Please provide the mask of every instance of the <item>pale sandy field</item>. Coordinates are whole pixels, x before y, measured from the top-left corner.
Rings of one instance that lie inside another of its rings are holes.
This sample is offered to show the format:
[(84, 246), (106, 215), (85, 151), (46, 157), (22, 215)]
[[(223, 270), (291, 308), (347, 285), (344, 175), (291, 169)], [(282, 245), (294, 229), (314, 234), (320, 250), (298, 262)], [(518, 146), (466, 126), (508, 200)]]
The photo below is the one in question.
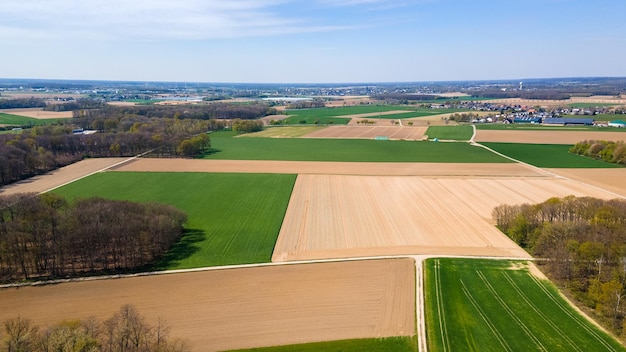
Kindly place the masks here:
[(404, 163), (382, 162), (335, 162), (240, 160), (211, 160), (189, 159), (161, 159), (139, 158), (116, 166), (110, 169), (116, 171), (184, 172), (231, 172), (254, 173), (307, 174), (349, 175), (408, 176), (448, 177), (463, 176), (490, 177), (494, 176), (513, 177), (544, 177), (549, 175), (536, 168), (514, 163)]
[(626, 168), (613, 168), (611, 169), (547, 169), (545, 170), (564, 177), (584, 183), (615, 193), (617, 198), (619, 196), (626, 197)]
[(541, 202), (551, 197), (576, 196), (592, 196), (606, 199), (613, 198), (613, 194), (571, 180), (548, 178), (448, 178), (355, 176), (345, 175), (299, 175), (293, 192), (274, 252), (272, 260), (279, 261), (395, 254), (425, 254), (470, 255), (530, 258), (527, 254), (495, 228), (491, 215), (493, 208), (501, 204), (516, 204)]
[(37, 119), (51, 119), (68, 118), (72, 118), (73, 116), (71, 111), (56, 112), (52, 111), (45, 111), (41, 108), (26, 108), (22, 109), (0, 109), (0, 113), (4, 113), (9, 114), (34, 118)]
[(192, 350), (200, 352), (309, 342), (372, 337), (411, 336), (415, 334), (415, 265), (413, 259), (389, 259), (294, 265), (288, 265), (183, 273), (108, 280), (87, 281), (35, 287), (0, 289), (0, 321), (20, 315), (32, 319), (35, 324), (46, 326), (62, 320), (81, 319), (92, 316), (102, 319), (108, 318), (124, 304), (133, 304), (148, 321), (155, 325), (159, 316), (171, 327), (170, 336), (187, 339), (192, 344)]
[(407, 127), (391, 125), (390, 120), (380, 120), (385, 122), (385, 125), (365, 126), (348, 125), (344, 126), (330, 126), (326, 128), (309, 133), (303, 136), (305, 138), (331, 138), (354, 139), (373, 139), (378, 136), (384, 136), (392, 140), (423, 140), (427, 127)]
[(622, 96), (618, 98), (611, 96), (593, 96), (591, 97), (576, 97), (564, 100), (542, 100), (528, 99), (512, 98), (488, 100), (482, 101), (492, 103), (512, 105), (539, 106), (567, 106), (568, 104), (579, 103), (587, 103), (610, 104), (626, 105), (626, 99)]
[(554, 131), (536, 130), (538, 131), (524, 130), (477, 130), (474, 140), (477, 142), (491, 142), (514, 143), (547, 144), (575, 144), (584, 140), (593, 140), (620, 141), (626, 140), (626, 132), (607, 132), (585, 131), (566, 131), (562, 130)]

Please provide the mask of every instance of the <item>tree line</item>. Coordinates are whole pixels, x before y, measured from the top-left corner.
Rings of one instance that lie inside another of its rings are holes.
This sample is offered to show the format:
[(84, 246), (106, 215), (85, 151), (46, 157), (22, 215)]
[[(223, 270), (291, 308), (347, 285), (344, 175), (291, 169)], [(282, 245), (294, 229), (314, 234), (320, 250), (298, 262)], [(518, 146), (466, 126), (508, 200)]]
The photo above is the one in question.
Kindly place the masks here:
[(42, 330), (29, 319), (22, 317), (11, 318), (3, 322), (0, 332), (0, 352), (156, 352), (186, 352), (190, 350), (186, 341), (169, 337), (169, 328), (160, 317), (155, 325), (149, 324), (133, 305), (124, 305), (111, 318), (101, 321), (93, 317), (82, 320), (73, 320), (61, 322)]
[(599, 321), (607, 323), (609, 329), (620, 336), (626, 333), (625, 309), (623, 299), (626, 295), (626, 200), (621, 199), (605, 200), (588, 197), (579, 197), (569, 196), (562, 198), (552, 198), (540, 204), (506, 205), (500, 205), (494, 209), (493, 214), (499, 228), (513, 240), (537, 259), (549, 276), (568, 289), (576, 299), (592, 310)]
[(182, 235), (186, 214), (170, 206), (152, 203), (138, 203), (92, 198), (84, 199), (71, 203), (59, 195), (47, 193), (42, 195), (30, 194), (20, 194), (0, 197), (0, 282), (11, 282), (56, 277), (67, 277), (90, 273), (132, 271), (149, 265), (161, 258)]
[(575, 144), (574, 146), (569, 149), (569, 152), (580, 155), (589, 157), (611, 163), (626, 165), (626, 144), (622, 141), (613, 142), (615, 141), (593, 140), (586, 140)]
[(37, 108), (46, 107), (46, 102), (42, 99), (38, 98), (34, 98), (22, 98), (4, 99), (0, 99), (0, 109), (7, 109), (28, 108)]
[(264, 116), (276, 114), (276, 109), (271, 107), (265, 103), (260, 103), (240, 104), (215, 102), (215, 103), (192, 105), (194, 104), (176, 105), (143, 105), (121, 106), (106, 105), (98, 109), (84, 108), (86, 109), (73, 110), (73, 117), (110, 118), (118, 118), (124, 116), (137, 116), (165, 118), (170, 118), (175, 116), (181, 119), (198, 119), (202, 120), (217, 119), (257, 119)]
[[(193, 157), (202, 153), (210, 148), (210, 139), (206, 131), (225, 127), (226, 123), (213, 121), (148, 118), (137, 116), (75, 119), (75, 124), (37, 126), (20, 134), (0, 134), (0, 186), (8, 184), (76, 162), (86, 157), (115, 157), (134, 156), (151, 150), (155, 156)], [(98, 132), (93, 134), (72, 134), (75, 127), (94, 130)]]

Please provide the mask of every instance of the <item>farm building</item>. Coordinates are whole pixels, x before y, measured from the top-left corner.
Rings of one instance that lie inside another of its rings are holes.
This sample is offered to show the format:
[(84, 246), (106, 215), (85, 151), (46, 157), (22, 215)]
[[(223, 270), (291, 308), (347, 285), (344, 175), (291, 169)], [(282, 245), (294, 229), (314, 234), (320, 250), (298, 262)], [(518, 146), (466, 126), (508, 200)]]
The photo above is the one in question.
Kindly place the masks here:
[(541, 117), (521, 116), (520, 117), (516, 117), (513, 119), (513, 123), (527, 123), (538, 124), (542, 122), (542, 117)]
[(591, 118), (547, 118), (543, 120), (543, 124), (548, 125), (586, 125), (588, 126), (593, 125), (595, 119)]
[(610, 127), (614, 127), (625, 128), (626, 126), (626, 122), (622, 120), (615, 120), (608, 123), (609, 128)]

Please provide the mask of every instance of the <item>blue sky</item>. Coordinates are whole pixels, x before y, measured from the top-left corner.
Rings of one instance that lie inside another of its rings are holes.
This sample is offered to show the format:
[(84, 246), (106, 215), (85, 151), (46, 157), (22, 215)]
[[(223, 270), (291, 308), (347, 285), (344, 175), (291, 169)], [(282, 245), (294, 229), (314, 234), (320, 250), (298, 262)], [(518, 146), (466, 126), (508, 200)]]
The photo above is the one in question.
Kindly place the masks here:
[(597, 76), (626, 76), (626, 1), (618, 0), (312, 0), (1, 0), (0, 5), (0, 78), (35, 78), (201, 82), (329, 83), (350, 82), (391, 82), (510, 79)]

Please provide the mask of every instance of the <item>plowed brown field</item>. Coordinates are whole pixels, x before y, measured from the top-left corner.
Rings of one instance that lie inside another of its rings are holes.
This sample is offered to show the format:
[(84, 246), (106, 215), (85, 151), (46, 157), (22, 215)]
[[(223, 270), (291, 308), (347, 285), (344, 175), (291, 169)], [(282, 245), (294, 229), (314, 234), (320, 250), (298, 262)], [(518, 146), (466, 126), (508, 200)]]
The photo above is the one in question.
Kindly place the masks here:
[[(330, 126), (327, 128), (315, 131), (304, 136), (307, 138), (331, 138), (354, 139), (373, 139), (378, 136), (383, 136), (393, 140), (422, 140), (428, 127), (379, 126), (350, 126)], [(387, 124), (389, 124), (389, 120), (386, 120)]]
[(228, 172), (261, 173), (301, 174), (360, 175), (405, 175), (428, 176), (482, 176), (486, 177), (497, 176), (524, 177), (545, 176), (539, 169), (515, 163), (394, 163), (360, 162), (312, 162), (290, 161), (257, 161), (223, 160), (175, 159), (152, 159), (140, 158), (117, 166), (112, 170), (119, 171), (177, 172)]
[(279, 261), (395, 254), (432, 254), (496, 256), (528, 258), (528, 254), (496, 229), (491, 219), (491, 212), (497, 205), (541, 202), (553, 196), (592, 196), (607, 199), (615, 197), (611, 193), (568, 180), (549, 178), (444, 178), (353, 176), (333, 175), (299, 175), (297, 179), (275, 249), (272, 260)]
[(551, 131), (539, 130), (535, 131), (523, 130), (516, 131), (502, 130), (477, 130), (474, 140), (477, 142), (490, 142), (513, 143), (548, 144), (575, 144), (584, 140), (600, 140), (615, 141), (626, 140), (626, 133), (620, 132), (573, 131), (559, 130)]
[(389, 259), (296, 265), (288, 265), (195, 272), (106, 280), (85, 281), (46, 286), (0, 289), (0, 321), (17, 316), (29, 317), (34, 323), (43, 327), (65, 320), (80, 319), (92, 316), (102, 319), (108, 318), (124, 304), (134, 304), (147, 321), (155, 324), (160, 316), (171, 328), (171, 336), (188, 339), (194, 351), (216, 351), (241, 348), (358, 338), (400, 336), (413, 336), (415, 332), (415, 265), (413, 259)]
[(37, 119), (48, 119), (69, 118), (73, 117), (72, 111), (64, 111), (60, 112), (50, 111), (45, 111), (41, 108), (25, 108), (21, 109), (0, 109), (0, 112), (10, 114), (21, 116), (29, 117)]

